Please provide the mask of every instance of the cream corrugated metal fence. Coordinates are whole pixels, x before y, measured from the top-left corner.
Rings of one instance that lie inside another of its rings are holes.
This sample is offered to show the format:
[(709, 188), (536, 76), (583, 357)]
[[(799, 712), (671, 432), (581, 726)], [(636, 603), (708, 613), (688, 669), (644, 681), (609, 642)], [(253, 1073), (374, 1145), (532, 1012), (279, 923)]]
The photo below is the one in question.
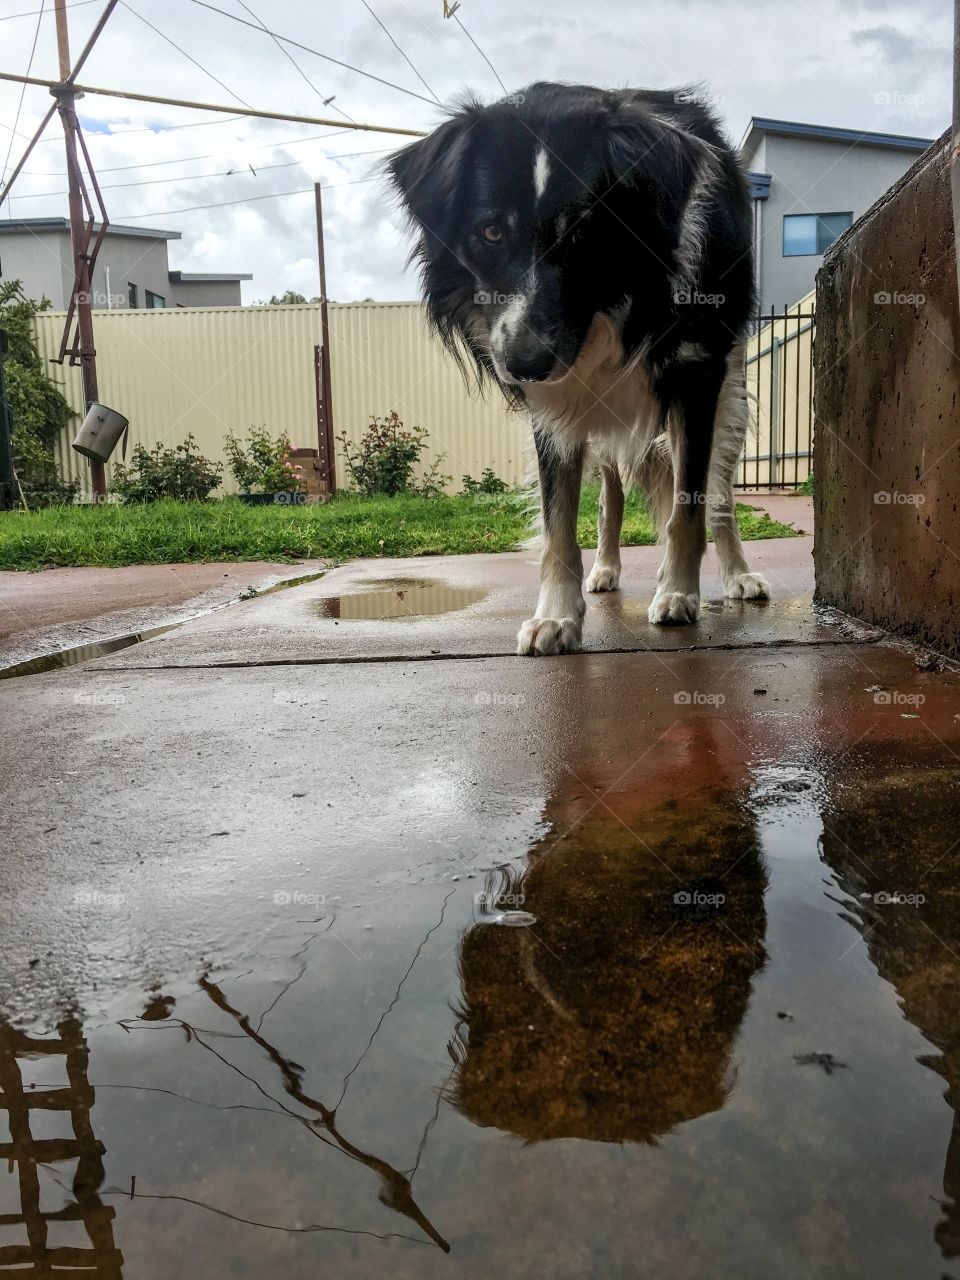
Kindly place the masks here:
[[(295, 447), (316, 447), (318, 430), (313, 348), (320, 342), (320, 307), (310, 305), (101, 311), (95, 317), (100, 399), (130, 419), (130, 443), (177, 445), (192, 433), (203, 455), (222, 462), (226, 431), (243, 436), (252, 425), (288, 433)], [(382, 417), (395, 408), (407, 426), (423, 426), (430, 432), (426, 465), (443, 453), (442, 472), (452, 476), (451, 490), (457, 491), (465, 472), (477, 477), (488, 466), (511, 486), (523, 480), (530, 448), (530, 430), (523, 415), (509, 412), (492, 389), (481, 398), (429, 332), (419, 303), (330, 304), (332, 383), (335, 431), (357, 442), (374, 414)], [(756, 400), (755, 420), (737, 476), (740, 487), (798, 484), (809, 472), (812, 434), (812, 313), (816, 299), (811, 293), (783, 316), (761, 327), (747, 344), (748, 384)], [(36, 318), (40, 354), (50, 359), (59, 348), (64, 313), (46, 312)], [(63, 476), (87, 484), (87, 463), (70, 448), (76, 423), (58, 441), (57, 458)], [(53, 376), (64, 380), (66, 397), (79, 413), (83, 405), (79, 368), (50, 365)], [(342, 447), (336, 447), (337, 483), (347, 485)], [(236, 487), (225, 467), (224, 490)]]
[[(130, 444), (174, 446), (193, 433), (201, 452), (213, 461), (223, 460), (223, 439), (228, 430), (243, 436), (251, 426), (265, 426), (274, 434), (287, 431), (295, 447), (316, 447), (318, 431), (313, 348), (320, 342), (320, 307), (309, 305), (100, 311), (95, 316), (100, 400), (130, 419)], [(335, 432), (358, 441), (373, 414), (381, 417), (395, 409), (407, 426), (423, 426), (429, 431), (427, 466), (438, 453), (446, 455), (440, 471), (453, 476), (452, 490), (459, 490), (462, 474), (477, 476), (489, 466), (511, 486), (522, 479), (530, 432), (523, 416), (509, 412), (491, 390), (482, 398), (464, 383), (454, 363), (428, 331), (422, 307), (416, 303), (330, 304), (331, 373)], [(47, 311), (36, 318), (38, 345), (47, 360), (58, 352), (64, 313)], [(63, 476), (87, 483), (87, 463), (70, 448), (76, 423), (61, 438), (56, 452)], [(66, 366), (49, 366), (76, 411), (83, 410), (80, 370)], [(337, 483), (347, 483), (341, 447), (337, 446)], [(236, 488), (227, 471), (223, 488)]]

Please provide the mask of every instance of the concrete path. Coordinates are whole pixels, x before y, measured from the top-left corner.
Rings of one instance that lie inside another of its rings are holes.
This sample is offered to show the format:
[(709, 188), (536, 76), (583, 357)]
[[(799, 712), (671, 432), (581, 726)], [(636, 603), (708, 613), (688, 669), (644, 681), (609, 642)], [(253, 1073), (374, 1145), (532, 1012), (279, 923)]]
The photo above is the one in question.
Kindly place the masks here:
[[(810, 538), (749, 545), (778, 594), (768, 605), (721, 601), (711, 548), (700, 626), (660, 631), (644, 620), (656, 573), (656, 549), (627, 551), (622, 592), (589, 600), (584, 654), (533, 660), (512, 656), (517, 623), (531, 612), (537, 567), (527, 554), (348, 564), (320, 580), (239, 604), (97, 661), (0, 682), (6, 857), (0, 861), (0, 1058), (6, 1072), (82, 1114), (97, 1168), (75, 1217), (98, 1213), (100, 1260), (118, 1249), (130, 1276), (160, 1280), (185, 1264), (199, 1275), (400, 1277), (739, 1277), (775, 1271), (780, 1280), (943, 1274), (960, 1233), (949, 1147), (960, 1083), (954, 1052), (960, 967), (956, 814), (960, 809), (960, 677), (864, 628), (811, 607)], [(70, 1165), (45, 1147), (43, 1185), (50, 1203), (73, 1205)], [(19, 1173), (4, 1169), (13, 1208), (20, 1211)], [(57, 1055), (81, 1044), (68, 1082)]]
[(737, 495), (737, 501), (767, 512), (771, 518), (810, 535), (814, 533), (813, 508), (813, 496), (779, 492), (745, 492)]
[[(357, 561), (334, 570), (307, 586), (249, 602), (230, 612), (214, 614), (164, 636), (97, 661), (90, 669), (99, 671), (172, 666), (269, 665), (411, 658), (510, 656), (515, 652), (518, 625), (531, 614), (537, 595), (538, 559), (534, 551), (509, 554)], [(811, 603), (812, 537), (749, 543), (750, 565), (768, 576), (779, 599), (773, 607), (723, 600), (714, 549), (708, 548), (703, 584), (705, 604), (701, 625), (694, 630), (651, 627), (645, 612), (654, 592), (661, 551), (656, 547), (624, 548), (621, 592), (588, 596), (583, 645), (588, 651), (671, 650), (676, 648), (815, 642), (837, 638), (815, 618)], [(590, 569), (594, 552), (584, 554), (585, 569)]]
[(281, 582), (324, 571), (324, 563), (311, 561), (296, 565), (255, 562), (132, 566), (113, 568), (63, 568), (34, 573), (0, 571), (0, 669), (45, 654), (121, 635), (142, 632), (177, 623), (234, 602), (243, 591), (268, 589)]

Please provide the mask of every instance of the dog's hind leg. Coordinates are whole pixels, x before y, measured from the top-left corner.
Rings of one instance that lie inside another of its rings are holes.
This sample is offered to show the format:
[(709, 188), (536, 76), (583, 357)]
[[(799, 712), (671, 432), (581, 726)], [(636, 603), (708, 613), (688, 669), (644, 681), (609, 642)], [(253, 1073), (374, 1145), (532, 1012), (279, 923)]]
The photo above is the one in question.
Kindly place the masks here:
[(710, 356), (694, 362), (679, 363), (665, 373), (658, 389), (666, 416), (673, 465), (674, 487), (672, 509), (665, 527), (665, 555), (660, 568), (658, 586), (648, 612), (649, 621), (656, 624), (681, 624), (697, 622), (700, 610), (700, 568), (706, 545), (706, 490), (717, 406), (726, 371), (725, 359)]
[(604, 592), (618, 590), (621, 570), (620, 543), (624, 506), (624, 491), (616, 461), (605, 461), (600, 464), (601, 480), (601, 491), (598, 518), (598, 542), (596, 558), (585, 585), (588, 592)]
[(714, 442), (707, 487), (707, 514), (718, 556), (724, 591), (727, 597), (745, 599), (768, 599), (770, 594), (769, 584), (761, 575), (750, 571), (743, 550), (736, 518), (733, 478), (749, 425), (750, 403), (745, 384), (743, 348), (735, 348), (728, 360), (728, 370), (719, 398), (714, 431)]
[(577, 519), (584, 453), (582, 444), (569, 452), (559, 450), (549, 433), (535, 429), (534, 436), (537, 450), (542, 502), (543, 539), (540, 573), (540, 589), (535, 615), (521, 625), (517, 641), (517, 653), (523, 655), (547, 655), (574, 651), (580, 647), (584, 611), (582, 554), (577, 539)]

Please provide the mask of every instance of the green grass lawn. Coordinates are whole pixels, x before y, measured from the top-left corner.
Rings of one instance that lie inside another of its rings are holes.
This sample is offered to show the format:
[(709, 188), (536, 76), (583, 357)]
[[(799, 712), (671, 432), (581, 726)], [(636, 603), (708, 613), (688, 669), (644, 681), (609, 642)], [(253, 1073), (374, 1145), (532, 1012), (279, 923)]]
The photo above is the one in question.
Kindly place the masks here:
[[(357, 557), (390, 557), (514, 550), (530, 533), (525, 499), (515, 494), (492, 496), (362, 498), (346, 494), (318, 507), (273, 506), (249, 507), (236, 500), (189, 503), (166, 502), (133, 506), (67, 507), (0, 513), (0, 569), (32, 570), (60, 566), (117, 566), (134, 564), (250, 560), (295, 561), (308, 558), (341, 561)], [(638, 497), (631, 495), (627, 500), (622, 539), (624, 546), (655, 543), (654, 526)], [(738, 518), (744, 539), (796, 536), (796, 530), (771, 520), (765, 513), (738, 506)], [(585, 484), (578, 525), (582, 546), (596, 546), (598, 484)]]

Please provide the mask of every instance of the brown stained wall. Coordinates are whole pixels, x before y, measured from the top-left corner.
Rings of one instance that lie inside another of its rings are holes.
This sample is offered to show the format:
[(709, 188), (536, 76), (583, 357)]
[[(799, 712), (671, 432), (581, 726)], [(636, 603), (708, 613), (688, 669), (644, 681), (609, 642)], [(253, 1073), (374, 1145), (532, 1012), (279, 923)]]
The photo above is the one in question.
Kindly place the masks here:
[(816, 529), (815, 562), (817, 599), (948, 653), (960, 657), (960, 326), (950, 194), (948, 138), (945, 134), (883, 199), (834, 246), (818, 275), (814, 468)]

